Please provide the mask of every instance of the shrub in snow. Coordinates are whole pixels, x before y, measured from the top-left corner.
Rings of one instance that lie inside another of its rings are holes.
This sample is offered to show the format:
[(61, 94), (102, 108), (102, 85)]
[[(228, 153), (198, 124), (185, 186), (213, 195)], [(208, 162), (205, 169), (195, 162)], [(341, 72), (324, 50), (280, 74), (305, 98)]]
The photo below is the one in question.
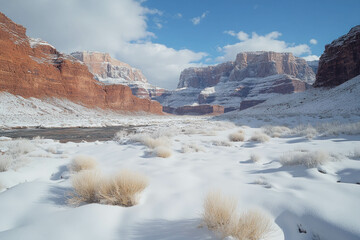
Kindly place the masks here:
[(125, 137), (129, 136), (129, 133), (127, 131), (121, 130), (117, 132), (116, 132), (114, 136), (114, 139), (113, 140), (118, 142), (122, 142), (123, 141)]
[(271, 184), (269, 183), (268, 182), (265, 178), (261, 177), (257, 179), (254, 181), (254, 184), (261, 185), (265, 187), (266, 188), (271, 188)]
[(160, 147), (156, 147), (154, 151), (156, 155), (157, 156), (162, 158), (166, 158), (170, 157), (172, 153), (170, 148), (163, 146), (158, 146)]
[(242, 130), (238, 130), (240, 131), (233, 133), (229, 135), (229, 139), (230, 141), (235, 142), (244, 141), (245, 137), (245, 135), (243, 131)]
[(311, 139), (319, 135), (318, 131), (312, 126), (309, 124), (307, 125), (300, 125), (292, 129), (291, 134), (294, 135), (303, 136), (309, 139)]
[(13, 160), (11, 156), (6, 154), (2, 154), (4, 155), (0, 155), (0, 172), (4, 172), (10, 169), (12, 164)]
[(99, 190), (100, 202), (106, 204), (126, 206), (127, 207), (135, 205), (138, 203), (139, 195), (148, 185), (148, 181), (146, 177), (138, 173), (127, 171), (121, 171), (120, 173), (112, 177), (104, 179), (101, 183)]
[(0, 191), (1, 191), (5, 188), (4, 185), (3, 186), (0, 182)]
[(299, 151), (295, 151), (293, 152), (289, 152), (280, 157), (280, 163), (284, 166), (299, 165), (303, 165), (309, 168), (316, 167), (325, 163), (328, 162), (330, 157), (328, 153), (324, 151), (315, 151), (311, 152)]
[(84, 170), (72, 176), (72, 184), (74, 191), (69, 196), (68, 202), (74, 205), (78, 205), (81, 203), (101, 203), (115, 205), (119, 205), (128, 207), (137, 204), (139, 195), (148, 185), (148, 181), (147, 178), (140, 174), (128, 171), (123, 171), (111, 177), (105, 177), (101, 176), (100, 172), (95, 170)]
[(99, 190), (99, 186), (101, 182), (101, 177), (99, 171), (93, 170), (87, 170), (79, 172), (77, 174), (73, 175), (71, 180), (74, 191), (74, 192), (70, 194), (70, 198), (67, 201), (71, 204), (77, 205), (81, 203), (94, 203), (99, 202), (99, 196), (98, 192)]
[(171, 140), (167, 137), (162, 137), (154, 138), (150, 136), (147, 134), (135, 134), (130, 137), (130, 140), (135, 142), (139, 142), (152, 149), (162, 146), (167, 146), (168, 148), (171, 144)]
[(204, 204), (204, 211), (202, 217), (205, 224), (209, 229), (219, 234), (223, 237), (230, 236), (229, 231), (231, 227), (230, 226), (236, 222), (237, 217), (236, 213), (237, 207), (237, 203), (236, 199), (228, 196), (223, 196), (221, 192), (214, 191), (209, 193), (208, 193), (205, 199)]
[(290, 134), (291, 130), (287, 127), (283, 126), (264, 126), (262, 128), (265, 134), (266, 134), (272, 137), (280, 137), (285, 135)]
[(254, 162), (258, 162), (260, 159), (261, 158), (260, 155), (259, 155), (255, 153), (251, 153), (250, 158), (251, 161)]
[(223, 238), (231, 236), (239, 240), (257, 240), (264, 239), (272, 230), (272, 221), (267, 215), (258, 210), (252, 210), (244, 212), (240, 217), (236, 214), (237, 206), (236, 199), (224, 196), (219, 192), (211, 192), (205, 197), (204, 207), (203, 220), (208, 228), (218, 234)]
[(232, 146), (230, 142), (226, 141), (218, 141), (216, 140), (212, 142), (212, 145), (217, 146), (221, 146), (228, 147)]
[(189, 143), (191, 144), (184, 144), (182, 147), (181, 152), (184, 153), (193, 152), (197, 152), (204, 151), (203, 147), (200, 146), (194, 143)]
[(25, 139), (18, 139), (13, 145), (9, 147), (9, 150), (12, 155), (23, 155), (31, 152), (35, 150), (36, 148), (34, 144), (29, 140)]
[(55, 146), (51, 146), (47, 148), (47, 151), (53, 154), (57, 154), (58, 152), (56, 147)]
[(84, 155), (80, 155), (73, 158), (73, 159), (68, 168), (69, 168), (70, 171), (75, 172), (79, 172), (83, 170), (92, 170), (96, 168), (97, 167), (97, 163), (94, 157)]
[(234, 225), (234, 227), (232, 227), (232, 231), (230, 231), (230, 235), (234, 237), (239, 240), (258, 240), (266, 238), (272, 230), (272, 222), (270, 218), (264, 213), (258, 210), (250, 210), (245, 212), (241, 215), (239, 219)]
[(256, 132), (251, 136), (250, 140), (252, 141), (259, 142), (266, 142), (270, 140), (270, 138), (267, 134), (260, 132)]
[(321, 132), (323, 136), (332, 136), (341, 134), (352, 135), (356, 135), (360, 134), (360, 122), (357, 122), (353, 123), (325, 123), (318, 126), (319, 131)]
[(360, 148), (355, 148), (350, 156), (352, 158), (356, 159), (360, 158)]

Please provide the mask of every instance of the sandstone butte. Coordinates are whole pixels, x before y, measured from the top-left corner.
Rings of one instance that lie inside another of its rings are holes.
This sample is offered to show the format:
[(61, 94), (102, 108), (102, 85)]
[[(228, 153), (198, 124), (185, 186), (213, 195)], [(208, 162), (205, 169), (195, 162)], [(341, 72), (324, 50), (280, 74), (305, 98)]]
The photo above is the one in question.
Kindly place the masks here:
[(5, 16), (4, 14), (0, 13), (0, 91), (8, 92), (15, 95), (19, 95), (25, 98), (33, 97), (38, 98), (64, 98), (87, 107), (126, 111), (142, 111), (157, 114), (162, 114), (162, 106), (157, 102), (139, 98), (134, 96), (130, 88), (122, 85), (105, 85), (95, 80), (93, 74), (90, 73), (86, 65), (81, 63), (71, 56), (60, 53), (53, 47), (45, 42), (37, 41), (26, 36), (26, 29), (22, 26), (15, 23)]

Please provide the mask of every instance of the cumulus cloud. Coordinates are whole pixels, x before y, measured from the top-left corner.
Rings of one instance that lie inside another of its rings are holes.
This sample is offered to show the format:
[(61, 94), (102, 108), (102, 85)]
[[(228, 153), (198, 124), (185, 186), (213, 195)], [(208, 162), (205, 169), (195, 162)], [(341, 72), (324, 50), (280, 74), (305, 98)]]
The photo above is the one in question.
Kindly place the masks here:
[(320, 57), (316, 55), (309, 55), (304, 57), (303, 57), (306, 61), (310, 61), (319, 60)]
[(251, 37), (246, 33), (242, 31), (237, 33), (233, 31), (225, 31), (225, 33), (235, 37), (240, 41), (236, 43), (224, 46), (221, 48), (221, 52), (223, 52), (223, 56), (217, 58), (217, 61), (223, 61), (234, 60), (237, 54), (237, 53), (247, 51), (264, 51), (287, 52), (292, 52), (294, 55), (299, 56), (306, 54), (311, 54), (310, 47), (306, 44), (301, 44), (297, 45), (286, 42), (278, 39), (282, 34), (276, 31), (271, 32), (265, 35), (259, 35), (255, 32), (251, 33)]
[[(141, 69), (148, 78), (150, 83), (167, 88), (172, 88), (176, 87), (181, 70), (188, 66), (195, 66), (194, 62), (198, 61), (207, 54), (199, 53), (188, 50), (176, 50), (160, 44), (153, 43), (155, 34), (148, 30), (148, 23), (153, 19), (160, 18), (163, 13), (156, 9), (150, 9), (143, 6), (141, 1), (135, 0), (106, 0), (102, 1), (90, 0), (57, 1), (51, 0), (0, 0), (1, 11), (13, 20), (27, 27), (29, 36), (40, 38), (52, 44), (59, 50), (67, 53), (84, 50), (106, 52), (119, 59)], [(160, 29), (162, 25), (160, 21), (154, 20), (153, 24)]]
[(207, 16), (208, 12), (208, 11), (205, 12), (201, 14), (203, 15), (196, 17), (192, 18), (191, 20), (194, 25), (196, 25), (200, 24), (201, 20), (205, 18)]
[(308, 42), (310, 42), (310, 44), (316, 45), (318, 43), (316, 39), (312, 39)]

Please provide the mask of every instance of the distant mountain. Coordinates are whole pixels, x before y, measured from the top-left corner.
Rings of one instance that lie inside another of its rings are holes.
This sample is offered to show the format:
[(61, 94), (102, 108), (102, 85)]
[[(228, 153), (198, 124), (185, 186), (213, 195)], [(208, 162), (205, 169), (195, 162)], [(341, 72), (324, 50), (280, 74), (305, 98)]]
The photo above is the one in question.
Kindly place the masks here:
[(145, 77), (140, 70), (132, 67), (128, 64), (112, 58), (108, 53), (90, 52), (85, 51), (83, 52), (77, 52), (71, 53), (71, 57), (72, 56), (85, 64), (98, 81), (108, 85), (111, 84), (119, 84), (129, 86), (131, 89), (133, 94), (137, 96), (137, 97), (150, 99), (160, 95), (164, 92), (163, 88), (156, 87), (148, 83), (148, 81)]
[(325, 51), (321, 56), (319, 62), (319, 66), (316, 78), (315, 87), (333, 87), (341, 84), (355, 77), (360, 74), (360, 25), (354, 27), (350, 30), (348, 34), (342, 36), (331, 43), (325, 46)]
[(186, 105), (197, 105), (201, 104), (220, 105), (225, 107), (225, 112), (237, 109), (244, 109), (260, 103), (273, 96), (304, 91), (315, 81), (315, 74), (304, 59), (296, 57), (289, 53), (263, 52), (244, 52), (238, 54), (235, 61), (223, 63), (218, 65), (199, 68), (191, 68), (185, 69), (181, 74), (177, 90), (167, 92), (161, 96), (156, 98), (163, 106), (167, 106), (173, 108), (177, 108)]
[(319, 60), (315, 60), (311, 61), (307, 61), (307, 63), (312, 69), (315, 74), (317, 73), (319, 62)]
[(157, 102), (139, 98), (133, 95), (131, 91), (127, 86), (117, 85), (108, 85), (102, 84), (95, 80), (93, 74), (89, 72), (88, 68), (70, 55), (63, 54), (57, 51), (54, 47), (47, 43), (38, 39), (33, 39), (26, 36), (26, 28), (13, 22), (0, 12), (0, 92), (6, 92), (27, 98), (32, 97), (41, 99), (50, 98), (66, 99), (87, 107), (128, 111), (141, 111), (162, 114), (162, 106)]

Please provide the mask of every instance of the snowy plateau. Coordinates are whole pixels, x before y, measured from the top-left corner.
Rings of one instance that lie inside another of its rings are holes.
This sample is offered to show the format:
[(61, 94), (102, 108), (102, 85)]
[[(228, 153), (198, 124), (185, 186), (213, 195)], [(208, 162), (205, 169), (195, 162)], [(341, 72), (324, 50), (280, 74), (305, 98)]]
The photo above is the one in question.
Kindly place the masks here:
[[(217, 117), (203, 116), (162, 116), (146, 114), (130, 115), (123, 113), (89, 109), (65, 100), (51, 99), (41, 101), (34, 98), (26, 99), (6, 93), (1, 93), (0, 124), (3, 129), (26, 127), (75, 127), (123, 125), (136, 127), (136, 132), (121, 132), (116, 134), (113, 140), (106, 141), (62, 143), (56, 140), (39, 138), (29, 140), (0, 137), (1, 164), (0, 181), (0, 239), (40, 239), (169, 239), (173, 240), (194, 239), (237, 239), (226, 235), (223, 230), (211, 231), (204, 220), (204, 202), (209, 192), (218, 191), (226, 198), (233, 199), (238, 207), (232, 213), (242, 216), (246, 212), (255, 209), (269, 218), (269, 231), (260, 239), (279, 240), (284, 239), (325, 240), (360, 239), (360, 210), (359, 206), (360, 190), (360, 155), (359, 76), (328, 91), (317, 89), (273, 98), (253, 108), (242, 111), (234, 111)], [(74, 172), (71, 166), (78, 156), (87, 156), (96, 162), (96, 170), (106, 177), (123, 170), (136, 172), (148, 178), (148, 185), (139, 196), (137, 205), (126, 207), (102, 202), (70, 204), (69, 200), (74, 192), (74, 181), (79, 173)]]

